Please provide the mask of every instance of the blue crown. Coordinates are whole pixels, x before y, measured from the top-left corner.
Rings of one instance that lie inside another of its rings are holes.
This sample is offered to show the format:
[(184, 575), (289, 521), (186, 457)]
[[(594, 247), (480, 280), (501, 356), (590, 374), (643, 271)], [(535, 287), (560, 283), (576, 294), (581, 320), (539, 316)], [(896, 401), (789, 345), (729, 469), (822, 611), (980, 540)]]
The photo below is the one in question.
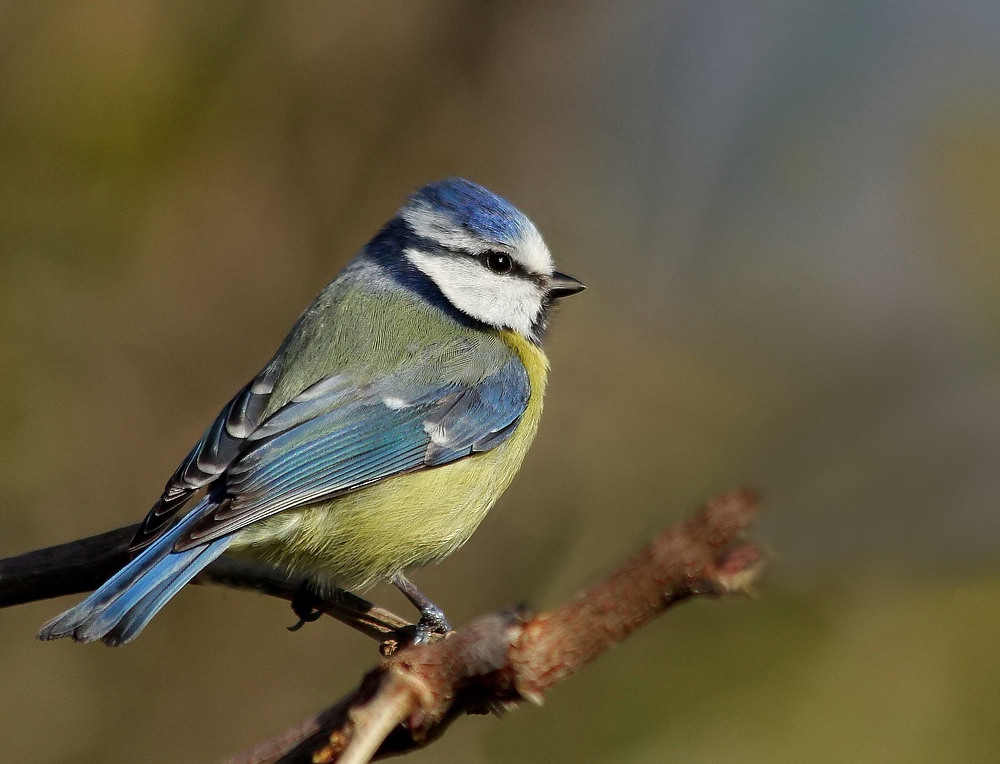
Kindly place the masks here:
[(522, 235), (526, 224), (530, 225), (525, 215), (508, 202), (480, 185), (461, 178), (453, 177), (429, 184), (420, 189), (411, 197), (411, 201), (423, 201), (436, 209), (448, 213), (455, 225), (480, 238), (514, 245)]

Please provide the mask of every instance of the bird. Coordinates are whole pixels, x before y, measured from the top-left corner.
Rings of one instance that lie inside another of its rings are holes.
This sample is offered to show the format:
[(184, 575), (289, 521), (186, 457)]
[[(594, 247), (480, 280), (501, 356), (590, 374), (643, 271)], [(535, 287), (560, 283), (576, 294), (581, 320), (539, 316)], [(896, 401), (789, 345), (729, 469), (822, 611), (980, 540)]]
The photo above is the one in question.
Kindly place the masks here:
[(223, 553), (259, 560), (305, 578), (309, 590), (323, 596), (340, 588), (362, 590), (380, 581), (391, 581), (419, 611), (415, 642), (452, 629), (443, 612), (410, 581), (408, 571), (445, 558), (465, 543), (515, 476), (538, 430), (549, 367), (542, 345), (554, 302), (584, 290), (584, 283), (555, 269), (552, 256), (536, 226), (512, 204), (482, 186), (462, 178), (449, 178), (420, 187), (304, 311), (269, 362), (230, 400), (170, 478), (130, 541), (131, 560), (85, 600), (43, 625), (38, 635), (43, 641), (64, 637), (116, 646), (130, 642), (186, 583)]

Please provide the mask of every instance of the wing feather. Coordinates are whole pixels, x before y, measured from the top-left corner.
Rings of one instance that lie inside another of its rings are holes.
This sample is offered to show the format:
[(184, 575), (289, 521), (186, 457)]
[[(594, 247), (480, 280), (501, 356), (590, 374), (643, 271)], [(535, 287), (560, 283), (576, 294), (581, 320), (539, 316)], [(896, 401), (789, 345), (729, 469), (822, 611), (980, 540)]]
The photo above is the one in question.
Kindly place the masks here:
[(191, 451), (165, 485), (161, 496), (140, 524), (130, 544), (130, 551), (135, 552), (148, 546), (169, 528), (174, 517), (196, 492), (218, 478), (233, 462), (241, 451), (246, 438), (258, 428), (277, 379), (277, 363), (273, 361), (231, 399), (196, 446)]
[(531, 384), (519, 359), (511, 358), (492, 374), (473, 385), (430, 385), (391, 379), (363, 390), (332, 382), (315, 394), (302, 394), (274, 413), (245, 440), (243, 449), (217, 485), (220, 492), (219, 506), (196, 524), (175, 544), (178, 551), (210, 542), (284, 510), (322, 501), (403, 472), (438, 466), (499, 445), (513, 432), (527, 405)]

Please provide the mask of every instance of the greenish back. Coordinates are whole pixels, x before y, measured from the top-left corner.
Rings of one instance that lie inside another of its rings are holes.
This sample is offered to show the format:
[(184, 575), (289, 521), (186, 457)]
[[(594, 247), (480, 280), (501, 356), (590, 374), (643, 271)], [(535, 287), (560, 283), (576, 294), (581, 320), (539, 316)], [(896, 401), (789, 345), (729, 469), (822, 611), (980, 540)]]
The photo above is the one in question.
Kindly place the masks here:
[(372, 268), (348, 267), (337, 280), (330, 284), (301, 316), (278, 352), (280, 367), (276, 385), (265, 412), (265, 418), (311, 385), (332, 375), (344, 375), (361, 387), (391, 374), (416, 385), (448, 381), (468, 385), (476, 384), (497, 371), (515, 355), (497, 332), (467, 326), (412, 292), (386, 282), (386, 277), (373, 276)]

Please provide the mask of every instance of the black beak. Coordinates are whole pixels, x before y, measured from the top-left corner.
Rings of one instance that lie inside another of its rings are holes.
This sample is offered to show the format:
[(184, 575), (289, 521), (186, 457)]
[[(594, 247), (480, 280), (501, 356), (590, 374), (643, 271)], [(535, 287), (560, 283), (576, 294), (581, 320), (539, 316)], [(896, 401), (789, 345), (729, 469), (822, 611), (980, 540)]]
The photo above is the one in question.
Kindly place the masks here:
[(550, 278), (548, 294), (553, 299), (557, 299), (565, 297), (581, 292), (586, 288), (584, 284), (578, 280), (570, 276), (554, 270)]

